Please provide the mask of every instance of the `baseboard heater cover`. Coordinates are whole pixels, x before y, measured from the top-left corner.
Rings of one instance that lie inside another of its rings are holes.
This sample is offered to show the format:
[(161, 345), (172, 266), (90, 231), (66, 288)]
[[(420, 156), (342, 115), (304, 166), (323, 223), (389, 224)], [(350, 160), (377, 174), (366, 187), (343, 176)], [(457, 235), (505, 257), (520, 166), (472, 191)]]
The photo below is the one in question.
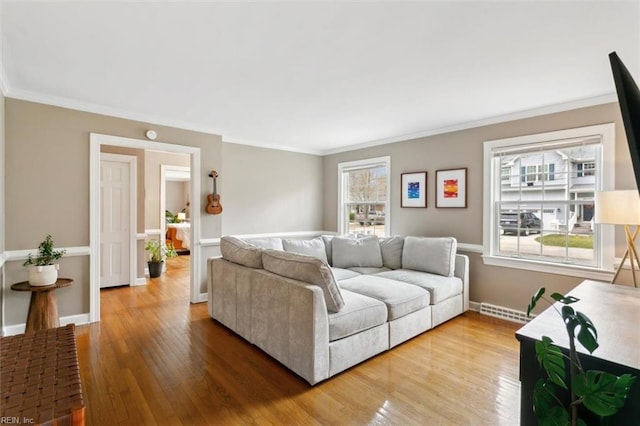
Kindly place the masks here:
[(530, 321), (535, 316), (527, 317), (526, 312), (513, 309), (490, 304), (488, 303), (480, 303), (480, 308), (479, 312), (482, 314), (499, 318), (514, 322), (521, 323), (526, 323)]

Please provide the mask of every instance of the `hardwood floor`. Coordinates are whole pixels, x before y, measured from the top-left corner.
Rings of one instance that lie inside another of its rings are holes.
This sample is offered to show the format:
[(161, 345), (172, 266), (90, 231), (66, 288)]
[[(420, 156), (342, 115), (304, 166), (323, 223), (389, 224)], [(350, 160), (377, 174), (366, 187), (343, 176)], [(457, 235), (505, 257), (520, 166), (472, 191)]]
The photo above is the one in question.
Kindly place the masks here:
[(312, 387), (265, 354), (210, 318), (205, 304), (189, 305), (188, 255), (169, 260), (168, 271), (145, 286), (110, 289), (101, 291), (102, 319), (100, 323), (76, 327), (78, 348), (88, 425), (208, 425), (284, 424), (291, 425), (515, 425), (519, 423), (518, 346), (514, 334), (520, 325), (469, 312), (316, 386)]

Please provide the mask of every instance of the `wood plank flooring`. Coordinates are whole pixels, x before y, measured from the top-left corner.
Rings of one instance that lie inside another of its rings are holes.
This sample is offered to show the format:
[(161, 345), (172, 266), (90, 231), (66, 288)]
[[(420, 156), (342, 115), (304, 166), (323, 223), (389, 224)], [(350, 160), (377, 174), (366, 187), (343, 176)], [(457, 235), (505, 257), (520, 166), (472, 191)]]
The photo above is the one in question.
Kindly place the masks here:
[(159, 278), (151, 280), (147, 286), (110, 289), (101, 291), (101, 323), (76, 327), (78, 348), (88, 425), (393, 425), (515, 425), (519, 423), (518, 346), (514, 334), (520, 325), (469, 312), (316, 386), (312, 387), (268, 356), (209, 317), (204, 304), (189, 305), (188, 255), (169, 260), (167, 271)]

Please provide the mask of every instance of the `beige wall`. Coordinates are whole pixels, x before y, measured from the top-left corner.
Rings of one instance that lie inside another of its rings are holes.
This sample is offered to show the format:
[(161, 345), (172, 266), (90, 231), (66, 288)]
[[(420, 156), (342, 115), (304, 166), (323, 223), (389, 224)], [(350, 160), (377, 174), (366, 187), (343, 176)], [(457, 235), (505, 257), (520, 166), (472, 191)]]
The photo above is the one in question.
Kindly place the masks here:
[[(5, 208), (0, 210), (7, 224), (6, 231), (0, 240), (7, 251), (34, 249), (47, 233), (51, 233), (59, 247), (84, 247), (89, 245), (89, 132), (143, 139), (146, 129), (153, 128), (162, 142), (199, 147), (201, 151), (200, 197), (203, 211), (206, 204), (206, 195), (211, 192), (211, 180), (207, 175), (211, 169), (219, 171), (218, 188), (224, 210), (222, 215), (213, 216), (201, 211), (201, 238), (207, 240), (226, 234), (274, 233), (321, 230), (336, 231), (337, 195), (337, 166), (339, 162), (387, 155), (391, 156), (391, 230), (396, 235), (453, 235), (463, 244), (482, 245), (482, 149), (483, 141), (609, 122), (616, 122), (616, 189), (636, 188), (631, 165), (616, 103), (471, 129), (322, 157), (221, 142), (218, 136), (83, 112), (7, 98), (4, 103), (4, 144)], [(479, 254), (471, 252), (471, 300), (522, 309), (535, 289), (543, 284), (555, 291), (567, 292), (582, 279), (485, 266)], [(61, 263), (63, 274), (75, 280), (73, 286), (58, 291), (60, 316), (69, 316), (88, 312), (89, 294), (89, 256), (66, 256)], [(468, 209), (435, 209), (433, 187), (436, 169), (468, 167)], [(3, 327), (23, 323), (26, 316), (29, 295), (8, 290), (11, 284), (26, 279), (26, 271), (18, 261), (9, 261), (0, 272), (4, 276)], [(428, 171), (428, 209), (400, 209), (399, 180), (401, 172)], [(217, 253), (217, 246), (207, 246), (202, 249), (200, 287), (204, 292), (206, 280), (206, 258)], [(622, 256), (623, 236), (619, 231), (617, 256)], [(144, 220), (139, 216), (138, 231), (144, 231)]]
[[(85, 247), (89, 245), (89, 134), (93, 132), (131, 138), (144, 139), (145, 131), (152, 128), (158, 133), (158, 140), (163, 142), (198, 147), (201, 152), (201, 170), (219, 169), (221, 165), (221, 140), (219, 136), (134, 121), (7, 98), (5, 104), (6, 138), (5, 142), (6, 166), (6, 228), (5, 241), (7, 251), (34, 249), (47, 233), (52, 233), (58, 247)], [(59, 312), (62, 317), (86, 313), (89, 309), (89, 256), (65, 256), (61, 261), (61, 274), (74, 279), (74, 285), (58, 291)], [(9, 290), (10, 284), (26, 279), (26, 271), (17, 261), (7, 262), (5, 282), (5, 326), (24, 323), (30, 295)], [(221, 218), (203, 214), (201, 225), (201, 239), (220, 237)], [(201, 179), (201, 199), (206, 200), (208, 177), (204, 173)], [(206, 282), (206, 269), (202, 268), (202, 275), (199, 279), (202, 289)], [(203, 257), (210, 255), (211, 250), (206, 248), (202, 250)]]
[(186, 213), (188, 212), (187, 205), (190, 199), (189, 196), (189, 182), (175, 181), (170, 181), (170, 180), (165, 183), (165, 201), (166, 209), (176, 215), (180, 213), (184, 208)]
[[(337, 227), (337, 165), (341, 162), (389, 155), (391, 160), (391, 233), (399, 235), (454, 236), (462, 243), (482, 245), (483, 216), (483, 141), (491, 140), (612, 122), (616, 124), (616, 189), (634, 189), (635, 185), (629, 152), (617, 104), (612, 104), (598, 106), (475, 128), (327, 156), (324, 159), (324, 229), (336, 231)], [(470, 297), (472, 301), (489, 303), (521, 310), (526, 306), (532, 293), (543, 284), (555, 291), (566, 292), (582, 280), (581, 278), (551, 275), (512, 269), (484, 266), (480, 254), (471, 254)], [(435, 209), (435, 170), (468, 167), (468, 207), (464, 209)], [(400, 208), (400, 173), (428, 171), (428, 209)], [(617, 235), (617, 256), (621, 257), (624, 250), (624, 238), (620, 229)]]
[[(156, 151), (147, 151), (145, 161), (145, 229), (159, 229), (161, 225), (160, 220), (160, 202), (161, 196), (160, 192), (161, 184), (161, 165), (169, 165), (185, 167), (190, 167), (190, 155)], [(209, 192), (209, 185), (202, 189), (205, 194)], [(203, 169), (202, 173), (206, 175)], [(164, 219), (164, 212), (162, 216)]]
[(225, 217), (223, 224), (223, 234), (247, 234), (322, 230), (323, 177), (322, 158), (317, 156), (255, 147), (237, 144), (223, 143), (222, 151), (224, 159), (218, 186)]

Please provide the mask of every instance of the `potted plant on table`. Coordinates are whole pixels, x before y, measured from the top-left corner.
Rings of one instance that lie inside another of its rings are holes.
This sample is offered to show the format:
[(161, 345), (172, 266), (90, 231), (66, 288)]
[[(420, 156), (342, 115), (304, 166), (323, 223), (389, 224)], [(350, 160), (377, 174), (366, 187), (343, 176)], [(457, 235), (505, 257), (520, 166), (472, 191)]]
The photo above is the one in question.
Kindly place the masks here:
[[(569, 350), (567, 355), (547, 336), (535, 344), (536, 356), (540, 365), (546, 374), (546, 379), (538, 379), (533, 392), (533, 408), (540, 425), (587, 425), (585, 421), (579, 417), (578, 409), (581, 405), (600, 418), (602, 424), (609, 424), (607, 418), (615, 414), (624, 406), (636, 377), (629, 374), (619, 376), (602, 371), (584, 369), (576, 348), (576, 339), (591, 355), (598, 347), (598, 335), (595, 325), (584, 313), (574, 310), (570, 305), (579, 301), (577, 298), (556, 293), (551, 294), (551, 300), (544, 298), (545, 288), (540, 288), (532, 298), (527, 310), (527, 316), (530, 316), (532, 311), (541, 299), (547, 302), (556, 310), (563, 321), (569, 338)], [(563, 390), (571, 395), (568, 402), (558, 396)], [(554, 301), (563, 305), (560, 310), (553, 303)], [(567, 368), (570, 373), (567, 378)], [(568, 368), (564, 365), (568, 362)]]
[(145, 249), (149, 254), (148, 266), (150, 278), (155, 278), (160, 276), (162, 272), (162, 269), (165, 258), (175, 257), (178, 255), (172, 243), (168, 243), (163, 247), (158, 239), (152, 239), (146, 243)]
[(44, 241), (39, 244), (37, 256), (34, 257), (30, 252), (23, 266), (28, 267), (28, 280), (31, 286), (43, 286), (52, 285), (56, 283), (58, 276), (59, 265), (55, 261), (61, 259), (67, 250), (54, 250), (54, 242), (51, 235), (47, 235)]

